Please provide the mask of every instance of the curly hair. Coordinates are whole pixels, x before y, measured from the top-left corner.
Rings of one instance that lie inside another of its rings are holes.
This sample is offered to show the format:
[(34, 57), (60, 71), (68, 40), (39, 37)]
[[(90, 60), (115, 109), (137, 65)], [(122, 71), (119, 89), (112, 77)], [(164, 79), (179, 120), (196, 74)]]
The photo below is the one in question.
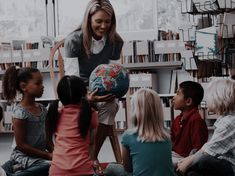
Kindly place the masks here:
[(29, 80), (33, 78), (32, 73), (39, 72), (39, 70), (35, 68), (28, 67), (20, 68), (16, 68), (16, 66), (10, 66), (6, 71), (3, 78), (3, 86), (2, 84), (3, 90), (3, 96), (6, 100), (10, 102), (14, 100), (18, 91), (22, 93), (23, 93), (20, 87), (20, 83), (23, 82), (27, 83)]

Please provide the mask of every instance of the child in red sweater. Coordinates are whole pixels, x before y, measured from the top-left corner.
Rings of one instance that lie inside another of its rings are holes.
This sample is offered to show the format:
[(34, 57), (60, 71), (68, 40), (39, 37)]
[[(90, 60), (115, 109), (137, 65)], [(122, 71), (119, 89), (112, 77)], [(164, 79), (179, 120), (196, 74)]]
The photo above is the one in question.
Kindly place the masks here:
[(208, 130), (205, 121), (201, 117), (199, 113), (198, 107), (204, 96), (204, 91), (202, 87), (199, 83), (191, 81), (185, 81), (180, 84), (176, 95), (174, 96), (172, 101), (174, 109), (181, 111), (181, 114), (177, 116), (174, 120), (171, 128), (172, 150), (172, 156), (173, 164), (176, 165), (179, 160), (190, 155), (194, 153), (202, 147), (205, 142), (207, 142), (208, 136)]

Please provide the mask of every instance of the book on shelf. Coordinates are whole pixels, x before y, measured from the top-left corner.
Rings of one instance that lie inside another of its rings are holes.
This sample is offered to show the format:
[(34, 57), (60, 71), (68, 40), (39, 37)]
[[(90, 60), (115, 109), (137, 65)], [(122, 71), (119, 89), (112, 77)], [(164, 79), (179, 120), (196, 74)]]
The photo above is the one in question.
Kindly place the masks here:
[(2, 70), (6, 70), (11, 65), (12, 59), (12, 44), (9, 42), (1, 42), (1, 53), (2, 51), (1, 57), (2, 61), (0, 65), (1, 69)]
[(12, 40), (12, 49), (15, 50), (24, 50), (26, 46), (26, 41), (24, 40)]
[(173, 93), (172, 94), (176, 92), (177, 88), (177, 74), (176, 70), (172, 70), (171, 73), (171, 78), (170, 89), (169, 93)]
[(134, 54), (133, 41), (129, 41), (131, 42), (124, 42), (122, 50), (122, 54), (121, 63), (123, 64), (130, 63), (134, 63)]
[(200, 60), (212, 60), (216, 59), (217, 61), (218, 45), (218, 36), (215, 26), (203, 29), (196, 31), (196, 42), (195, 55), (199, 57), (197, 58)]

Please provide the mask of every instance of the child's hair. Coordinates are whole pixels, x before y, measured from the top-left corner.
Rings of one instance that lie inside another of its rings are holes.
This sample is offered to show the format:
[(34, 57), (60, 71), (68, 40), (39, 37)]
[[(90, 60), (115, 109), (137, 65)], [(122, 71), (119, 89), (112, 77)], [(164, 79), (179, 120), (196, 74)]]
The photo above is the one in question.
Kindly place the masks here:
[(10, 66), (6, 71), (4, 75), (3, 82), (3, 97), (8, 101), (13, 101), (16, 96), (18, 90), (21, 93), (23, 93), (20, 87), (20, 83), (22, 82), (26, 83), (33, 78), (32, 73), (40, 72), (39, 71), (39, 70), (35, 68), (27, 67), (21, 68), (17, 68), (14, 66)]
[(52, 133), (54, 133), (56, 129), (57, 123), (60, 116), (59, 112), (58, 111), (58, 103), (60, 99), (61, 102), (64, 106), (69, 105), (76, 105), (81, 104), (81, 109), (80, 114), (78, 114), (80, 117), (78, 122), (80, 133), (83, 138), (85, 138), (87, 134), (90, 127), (90, 125), (92, 114), (90, 105), (86, 99), (87, 91), (86, 85), (82, 79), (76, 76), (66, 76), (62, 77), (58, 84), (57, 89), (57, 91), (59, 100), (57, 100), (53, 102), (50, 106), (48, 110), (48, 121), (50, 126), (51, 132)]
[(206, 101), (208, 105), (212, 111), (220, 115), (225, 115), (234, 111), (235, 111), (235, 81), (231, 79), (218, 78), (214, 80), (213, 80), (208, 84), (206, 96)]
[(185, 99), (190, 98), (192, 99), (192, 104), (195, 108), (196, 107), (200, 104), (202, 100), (204, 95), (204, 91), (202, 85), (198, 83), (193, 81), (185, 81), (181, 83), (180, 82), (179, 88), (182, 89), (183, 94)]
[(138, 134), (139, 138), (142, 142), (145, 141), (149, 142), (160, 141), (164, 141), (165, 139), (169, 139), (169, 135), (165, 129), (164, 128), (164, 121), (162, 104), (160, 98), (156, 92), (150, 89), (144, 88), (142, 88), (135, 92), (131, 100), (131, 117), (133, 120), (135, 128), (136, 126), (136, 131)]

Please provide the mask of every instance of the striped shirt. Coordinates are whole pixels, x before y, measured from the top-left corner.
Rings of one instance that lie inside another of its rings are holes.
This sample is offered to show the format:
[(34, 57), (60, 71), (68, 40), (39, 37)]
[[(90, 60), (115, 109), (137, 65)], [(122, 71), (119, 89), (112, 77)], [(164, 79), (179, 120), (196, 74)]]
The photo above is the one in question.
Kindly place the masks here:
[(215, 127), (214, 133), (210, 141), (205, 144), (201, 149), (210, 155), (215, 157), (219, 159), (223, 159), (229, 161), (232, 165), (235, 174), (235, 112), (233, 113), (225, 116), (219, 117), (216, 121), (214, 125)]

